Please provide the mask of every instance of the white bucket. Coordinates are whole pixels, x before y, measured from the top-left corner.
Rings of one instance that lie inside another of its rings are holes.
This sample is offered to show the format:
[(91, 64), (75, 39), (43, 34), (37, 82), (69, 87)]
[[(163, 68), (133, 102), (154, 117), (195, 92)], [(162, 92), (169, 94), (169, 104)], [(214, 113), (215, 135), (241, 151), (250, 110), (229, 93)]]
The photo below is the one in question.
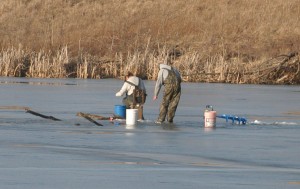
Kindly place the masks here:
[(137, 121), (138, 111), (138, 109), (126, 109), (126, 125), (136, 125)]

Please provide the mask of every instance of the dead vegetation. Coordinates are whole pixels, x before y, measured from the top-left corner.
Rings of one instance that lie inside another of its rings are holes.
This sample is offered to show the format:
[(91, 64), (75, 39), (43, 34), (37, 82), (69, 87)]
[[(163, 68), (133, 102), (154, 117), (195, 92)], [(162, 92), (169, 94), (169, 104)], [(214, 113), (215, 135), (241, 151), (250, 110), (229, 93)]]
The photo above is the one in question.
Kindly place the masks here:
[(102, 1), (90, 0), (86, 1), (80, 0), (73, 1), (69, 0), (2, 0), (0, 4), (0, 48), (0, 76), (62, 78), (66, 77), (83, 78), (121, 78), (128, 69), (145, 79), (155, 80), (158, 69), (158, 64), (172, 62), (181, 72), (185, 81), (196, 82), (251, 83), (260, 84), (300, 84), (299, 68), (300, 32), (298, 28), (300, 15), (299, 0), (290, 0), (286, 1), (278, 0), (255, 0), (251, 1), (229, 0), (205, 0), (201, 1), (191, 0), (184, 1), (162, 0), (154, 1), (150, 0)]
[(148, 52), (141, 52), (132, 54), (128, 53), (126, 57), (121, 54), (116, 54), (114, 59), (99, 58), (91, 55), (84, 55), (74, 60), (68, 56), (68, 48), (65, 47), (55, 53), (46, 53), (43, 51), (35, 53), (31, 52), (27, 52), (19, 47), (19, 49), (11, 49), (0, 52), (0, 75), (4, 76), (19, 77), (61, 78), (69, 77), (80, 78), (92, 78), (96, 79), (105, 78), (120, 78), (125, 74), (127, 70), (131, 70), (137, 75), (144, 79), (155, 80), (159, 69), (159, 63), (165, 63), (172, 62), (175, 67), (179, 68), (184, 81), (193, 82), (208, 82), (229, 83), (242, 84), (246, 83), (253, 84), (299, 84), (300, 78), (300, 65), (298, 53), (292, 53), (276, 57), (269, 60), (257, 61), (242, 63), (239, 59), (233, 58), (225, 60), (224, 55), (219, 55), (208, 57), (203, 57), (197, 52), (188, 51), (187, 53), (182, 52), (176, 56), (170, 55), (170, 51), (165, 48), (161, 49), (159, 54)]

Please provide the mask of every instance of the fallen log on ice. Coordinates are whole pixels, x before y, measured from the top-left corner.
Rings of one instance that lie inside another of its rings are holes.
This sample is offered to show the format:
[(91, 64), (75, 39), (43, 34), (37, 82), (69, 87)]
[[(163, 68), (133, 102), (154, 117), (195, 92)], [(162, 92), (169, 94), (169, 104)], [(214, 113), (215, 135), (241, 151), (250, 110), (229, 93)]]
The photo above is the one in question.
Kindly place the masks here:
[(33, 111), (28, 108), (25, 108), (27, 114), (28, 113), (29, 113), (33, 115), (41, 117), (46, 119), (50, 119), (56, 121), (61, 121), (61, 120), (56, 118), (52, 116), (49, 116), (41, 114), (37, 112)]
[(76, 114), (81, 114), (89, 117), (94, 119), (103, 120), (108, 120), (113, 121), (115, 119), (124, 119), (123, 117), (113, 114), (113, 116), (107, 117), (102, 116), (94, 114), (85, 113), (81, 112), (80, 112)]
[(98, 115), (86, 113), (78, 112), (80, 113), (77, 113), (78, 116), (78, 114), (82, 115), (95, 119), (102, 120), (110, 120), (113, 118), (111, 117), (106, 117)]
[(90, 114), (81, 113), (83, 112), (79, 112), (75, 115), (82, 117), (95, 124), (98, 126), (104, 126), (102, 124), (97, 122), (94, 120), (93, 120), (92, 116), (88, 115)]

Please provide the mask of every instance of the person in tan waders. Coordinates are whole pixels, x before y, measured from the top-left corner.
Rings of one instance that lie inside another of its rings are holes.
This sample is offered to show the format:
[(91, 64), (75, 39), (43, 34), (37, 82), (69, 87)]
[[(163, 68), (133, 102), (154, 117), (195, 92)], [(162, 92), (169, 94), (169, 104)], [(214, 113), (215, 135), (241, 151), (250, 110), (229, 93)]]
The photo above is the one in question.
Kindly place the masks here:
[(169, 123), (173, 123), (173, 121), (177, 107), (179, 103), (181, 94), (181, 82), (182, 80), (179, 71), (175, 68), (165, 64), (160, 64), (160, 68), (154, 91), (153, 101), (154, 100), (156, 100), (160, 91), (161, 88), (164, 84), (164, 92), (162, 101), (160, 107), (159, 115), (158, 118), (155, 123), (160, 124), (165, 121), (166, 117)]

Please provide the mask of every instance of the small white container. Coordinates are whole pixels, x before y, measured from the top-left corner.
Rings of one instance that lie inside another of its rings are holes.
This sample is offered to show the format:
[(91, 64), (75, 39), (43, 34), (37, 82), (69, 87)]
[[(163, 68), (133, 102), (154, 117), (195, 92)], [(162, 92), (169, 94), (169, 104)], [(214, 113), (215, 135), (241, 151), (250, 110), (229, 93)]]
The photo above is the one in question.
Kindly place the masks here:
[(126, 109), (126, 125), (136, 125), (137, 123), (138, 113), (138, 109)]

